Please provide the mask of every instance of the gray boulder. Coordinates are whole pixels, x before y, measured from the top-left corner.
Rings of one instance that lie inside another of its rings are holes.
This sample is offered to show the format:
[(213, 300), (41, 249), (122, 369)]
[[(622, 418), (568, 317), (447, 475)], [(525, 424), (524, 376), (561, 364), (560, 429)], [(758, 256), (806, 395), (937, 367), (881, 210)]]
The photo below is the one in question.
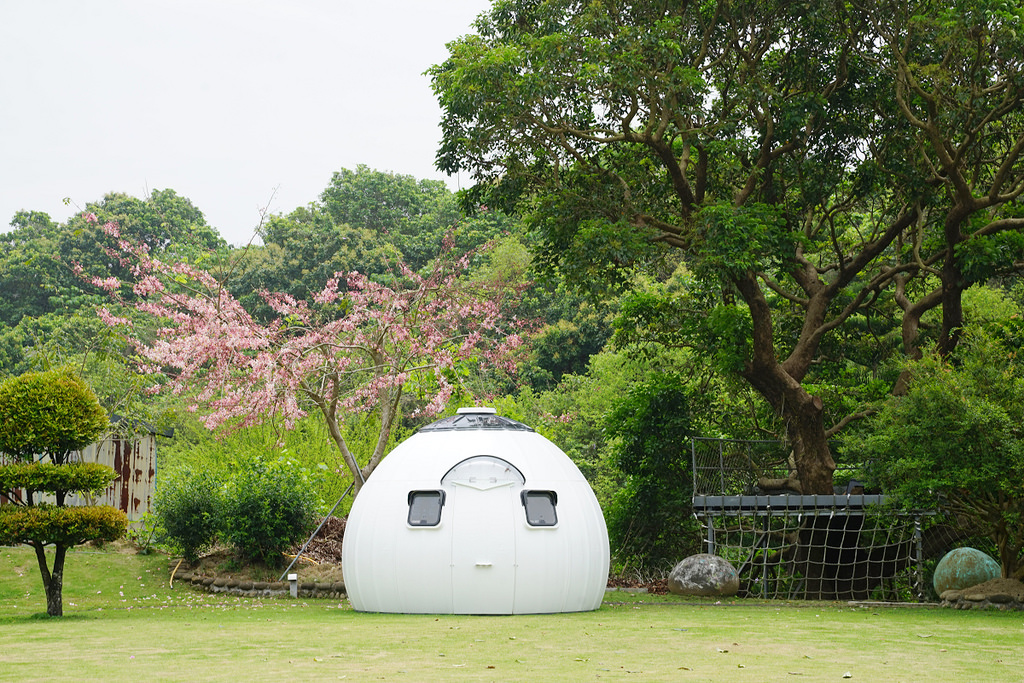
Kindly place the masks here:
[(669, 590), (674, 594), (690, 596), (707, 596), (718, 597), (735, 595), (739, 589), (739, 579), (737, 571), (729, 562), (718, 556), (710, 554), (698, 554), (686, 558), (675, 566), (669, 576), (668, 583)]

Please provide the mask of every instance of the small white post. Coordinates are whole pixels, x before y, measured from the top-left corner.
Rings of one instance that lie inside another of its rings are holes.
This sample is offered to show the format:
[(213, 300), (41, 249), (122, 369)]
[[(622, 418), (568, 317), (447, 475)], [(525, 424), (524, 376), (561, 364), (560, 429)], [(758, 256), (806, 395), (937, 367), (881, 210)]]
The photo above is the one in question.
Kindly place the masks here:
[(288, 574), (288, 578), (290, 586), (290, 594), (292, 598), (297, 598), (298, 589), (297, 580), (298, 576), (296, 572)]

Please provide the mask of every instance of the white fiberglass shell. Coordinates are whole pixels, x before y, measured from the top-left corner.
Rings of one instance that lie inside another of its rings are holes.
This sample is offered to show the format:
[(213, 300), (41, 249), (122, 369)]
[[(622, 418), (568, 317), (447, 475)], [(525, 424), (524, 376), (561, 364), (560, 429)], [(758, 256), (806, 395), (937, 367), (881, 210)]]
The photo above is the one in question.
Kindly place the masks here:
[(360, 611), (404, 613), (475, 614), (551, 613), (593, 610), (600, 606), (606, 586), (609, 566), (609, 544), (603, 515), (591, 488), (571, 459), (545, 438), (520, 424), (497, 417), (511, 426), (422, 430), (402, 443), (382, 461), (355, 500), (346, 525), (342, 563), (347, 593), (354, 608)]

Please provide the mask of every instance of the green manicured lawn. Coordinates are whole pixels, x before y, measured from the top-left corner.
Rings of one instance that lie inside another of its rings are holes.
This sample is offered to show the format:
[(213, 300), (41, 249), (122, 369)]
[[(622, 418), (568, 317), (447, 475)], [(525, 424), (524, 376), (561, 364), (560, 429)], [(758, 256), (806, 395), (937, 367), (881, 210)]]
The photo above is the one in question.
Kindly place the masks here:
[(0, 548), (0, 680), (212, 680), (565, 681), (588, 680), (637, 681), (841, 681), (848, 672), (854, 681), (1024, 681), (1024, 613), (967, 612), (924, 608), (865, 608), (836, 603), (683, 602), (676, 598), (608, 593), (600, 611), (579, 614), (484, 617), (359, 614), (337, 601), (241, 598), (207, 594), (183, 585), (168, 586), (167, 557), (78, 550), (70, 554), (65, 579), (65, 618), (46, 619), (42, 587), (33, 553), (23, 548)]

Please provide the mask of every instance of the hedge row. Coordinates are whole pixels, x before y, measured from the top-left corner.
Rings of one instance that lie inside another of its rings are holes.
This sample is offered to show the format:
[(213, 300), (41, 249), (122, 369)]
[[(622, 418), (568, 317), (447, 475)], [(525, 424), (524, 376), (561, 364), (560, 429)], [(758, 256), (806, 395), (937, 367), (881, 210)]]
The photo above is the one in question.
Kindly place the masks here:
[(294, 462), (283, 458), (273, 461), (252, 457), (237, 464), (230, 477), (220, 477), (198, 468), (186, 467), (168, 473), (155, 494), (154, 506), (158, 522), (166, 532), (171, 545), (180, 550), (187, 562), (194, 563), (202, 550), (211, 546), (219, 539), (231, 544), (243, 559), (275, 566), (281, 562), (281, 553), (312, 530), (322, 506), (316, 492), (321, 487), (317, 477)]

